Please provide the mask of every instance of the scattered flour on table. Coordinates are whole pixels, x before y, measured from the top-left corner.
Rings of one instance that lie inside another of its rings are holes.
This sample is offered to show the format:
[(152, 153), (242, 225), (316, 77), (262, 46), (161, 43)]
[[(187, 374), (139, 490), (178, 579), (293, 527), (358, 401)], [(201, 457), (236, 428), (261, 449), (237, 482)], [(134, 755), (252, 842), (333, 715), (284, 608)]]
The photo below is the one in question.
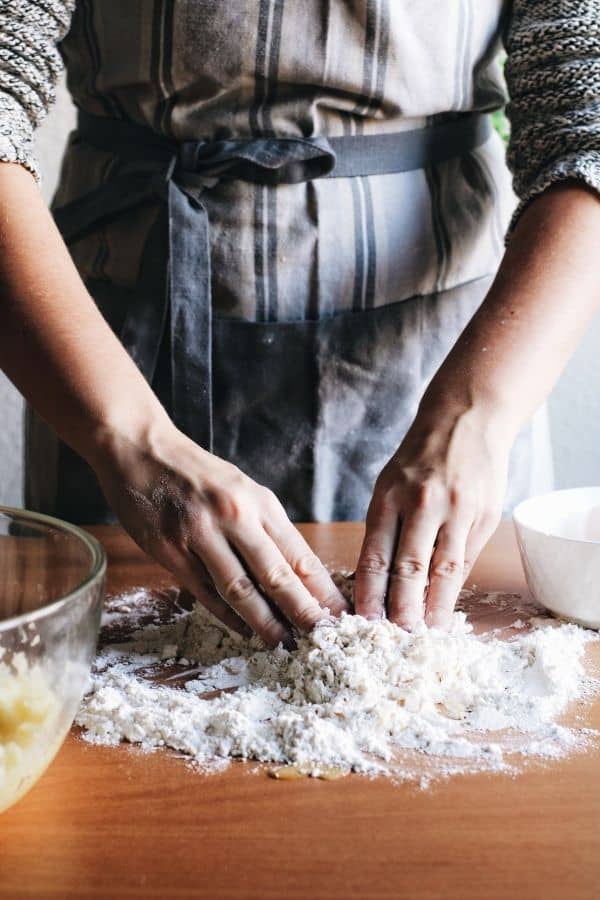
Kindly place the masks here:
[[(590, 743), (597, 735), (587, 727), (567, 727), (559, 722), (569, 703), (598, 691), (599, 683), (584, 672), (584, 647), (598, 636), (577, 626), (519, 613), (512, 637), (499, 636), (500, 629), (476, 636), (462, 611), (455, 613), (452, 631), (447, 634), (423, 627), (410, 634), (387, 621), (368, 621), (352, 614), (322, 621), (311, 634), (299, 637), (296, 650), (265, 649), (258, 638), (244, 639), (226, 629), (198, 604), (190, 612), (176, 605), (170, 616), (154, 617), (152, 593), (144, 590), (110, 600), (104, 620), (104, 644), (98, 653), (90, 689), (76, 717), (87, 741), (109, 745), (127, 740), (148, 749), (166, 746), (210, 769), (237, 757), (298, 768), (316, 775), (329, 768), (418, 780), (482, 770), (518, 771), (527, 758), (559, 758)], [(478, 602), (491, 604), (503, 595), (481, 595)]]

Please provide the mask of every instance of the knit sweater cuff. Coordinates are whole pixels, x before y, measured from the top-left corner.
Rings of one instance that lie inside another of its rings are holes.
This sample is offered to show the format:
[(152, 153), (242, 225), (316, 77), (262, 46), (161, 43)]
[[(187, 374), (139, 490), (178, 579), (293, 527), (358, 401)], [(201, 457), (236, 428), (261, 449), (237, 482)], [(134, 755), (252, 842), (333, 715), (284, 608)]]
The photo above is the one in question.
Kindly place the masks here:
[(585, 184), (597, 192), (600, 199), (600, 152), (590, 151), (582, 153), (572, 153), (546, 166), (524, 194), (512, 217), (505, 240), (508, 243), (520, 217), (532, 200), (553, 185), (569, 180), (575, 180)]
[(19, 102), (7, 94), (0, 93), (0, 162), (19, 163), (32, 173), (38, 182), (40, 181), (39, 167), (35, 156), (33, 130), (32, 124), (27, 114)]
[(512, 218), (507, 237), (509, 239), (521, 214), (533, 199), (553, 184), (574, 179), (600, 192), (600, 0), (513, 0), (505, 40), (508, 57), (505, 70), (510, 98), (507, 111), (511, 124), (511, 135), (506, 159), (514, 177), (514, 188), (520, 203)]
[(19, 163), (24, 166), (39, 179), (39, 171), (35, 157), (33, 133), (47, 113), (54, 100), (55, 86), (63, 68), (58, 45), (68, 30), (75, 5), (75, 0), (0, 0), (0, 161)]

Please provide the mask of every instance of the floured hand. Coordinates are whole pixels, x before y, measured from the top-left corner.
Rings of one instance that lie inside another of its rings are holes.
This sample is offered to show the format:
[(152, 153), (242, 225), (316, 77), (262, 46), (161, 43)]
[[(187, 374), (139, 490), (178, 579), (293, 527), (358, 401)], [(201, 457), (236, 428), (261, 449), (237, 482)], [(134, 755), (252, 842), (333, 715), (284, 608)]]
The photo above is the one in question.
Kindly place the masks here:
[(216, 616), (235, 631), (255, 630), (268, 645), (289, 644), (292, 639), (290, 625), (307, 632), (330, 610), (335, 616), (349, 608), (326, 570), (287, 517), (282, 506), (271, 491), (251, 480), (233, 465), (203, 450), (171, 426), (143, 448), (123, 440), (95, 467), (101, 486), (122, 524), (141, 547), (173, 573)]
[(470, 410), (452, 417), (439, 412), (433, 419), (436, 427), (429, 427), (430, 417), (418, 417), (398, 451), (385, 467), (377, 481), (367, 517), (367, 530), (357, 567), (354, 599), (356, 612), (368, 618), (387, 617), (410, 631), (424, 616), (428, 625), (448, 629), (459, 592), (472, 565), (499, 522), (505, 486), (508, 451), (503, 442), (480, 420), (476, 411)]

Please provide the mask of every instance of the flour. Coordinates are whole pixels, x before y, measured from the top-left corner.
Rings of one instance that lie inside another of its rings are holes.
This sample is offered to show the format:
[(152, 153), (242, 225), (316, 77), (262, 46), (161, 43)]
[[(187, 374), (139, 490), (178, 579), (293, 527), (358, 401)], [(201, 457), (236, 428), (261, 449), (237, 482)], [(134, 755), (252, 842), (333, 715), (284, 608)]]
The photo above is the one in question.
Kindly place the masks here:
[(76, 718), (87, 740), (111, 745), (127, 740), (148, 749), (166, 746), (207, 767), (236, 757), (292, 767), (315, 774), (327, 769), (389, 775), (402, 779), (483, 770), (517, 770), (527, 758), (557, 758), (595, 739), (589, 729), (564, 726), (559, 719), (570, 703), (598, 689), (597, 682), (584, 674), (584, 647), (597, 636), (578, 627), (539, 617), (539, 609), (511, 605), (504, 595), (469, 598), (484, 606), (518, 611), (511, 638), (499, 629), (475, 636), (464, 612), (456, 612), (450, 634), (420, 627), (411, 635), (386, 620), (372, 621), (345, 614), (339, 620), (325, 619), (310, 634), (299, 637), (296, 650), (267, 650), (257, 637), (247, 640), (229, 631), (199, 605), (186, 612), (173, 591), (171, 614), (152, 615), (152, 600), (147, 591), (112, 600), (106, 619), (108, 643), (100, 651), (89, 691)]

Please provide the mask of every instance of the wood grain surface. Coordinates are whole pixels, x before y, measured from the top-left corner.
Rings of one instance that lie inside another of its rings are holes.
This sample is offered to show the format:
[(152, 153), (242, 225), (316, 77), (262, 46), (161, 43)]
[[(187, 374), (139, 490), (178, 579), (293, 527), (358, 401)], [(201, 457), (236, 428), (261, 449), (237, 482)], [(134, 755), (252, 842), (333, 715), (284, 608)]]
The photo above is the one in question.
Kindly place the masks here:
[[(461, 900), (580, 900), (600, 897), (600, 797), (599, 758), (596, 752), (530, 768), (520, 776), (484, 775), (458, 777), (423, 790), (355, 776), (333, 782), (307, 780), (280, 782), (250, 771), (250, 766), (235, 763), (224, 773), (204, 777), (166, 751), (147, 755), (125, 746), (116, 749), (91, 747), (72, 734), (40, 783), (17, 806), (0, 817), (0, 898), (34, 898), (48, 900), (134, 898), (190, 898), (260, 900), (446, 898)], [(171, 577), (144, 557), (117, 529), (93, 528), (109, 551), (109, 592), (137, 586), (167, 586)], [(480, 588), (524, 592), (524, 582), (510, 525), (502, 525), (471, 576)], [(348, 568), (354, 564), (362, 533), (359, 525), (318, 525), (301, 529), (329, 565)], [(600, 704), (594, 703), (587, 712), (590, 725), (600, 726)]]

